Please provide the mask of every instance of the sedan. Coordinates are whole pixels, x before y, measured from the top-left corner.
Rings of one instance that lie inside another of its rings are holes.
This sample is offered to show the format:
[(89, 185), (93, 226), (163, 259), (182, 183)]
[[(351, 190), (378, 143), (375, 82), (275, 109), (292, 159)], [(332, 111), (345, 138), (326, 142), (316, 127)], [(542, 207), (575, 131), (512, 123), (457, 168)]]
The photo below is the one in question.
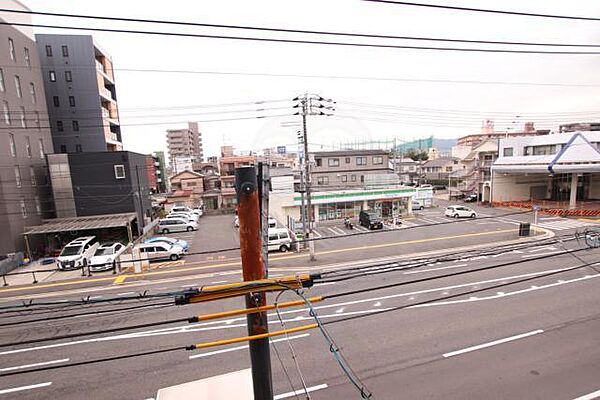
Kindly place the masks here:
[(469, 218), (474, 218), (477, 216), (476, 212), (472, 209), (468, 207), (464, 206), (448, 206), (445, 211), (445, 216), (449, 217), (458, 218), (462, 217)]
[(89, 267), (90, 272), (95, 272), (104, 271), (112, 269), (116, 269), (116, 267), (119, 262), (119, 258), (127, 248), (127, 247), (117, 242), (113, 243), (107, 243), (100, 245), (91, 259)]
[(170, 237), (161, 236), (157, 236), (149, 239), (144, 242), (145, 244), (161, 242), (167, 243), (171, 245), (176, 245), (183, 248), (184, 252), (187, 252), (189, 249), (189, 245), (187, 241)]

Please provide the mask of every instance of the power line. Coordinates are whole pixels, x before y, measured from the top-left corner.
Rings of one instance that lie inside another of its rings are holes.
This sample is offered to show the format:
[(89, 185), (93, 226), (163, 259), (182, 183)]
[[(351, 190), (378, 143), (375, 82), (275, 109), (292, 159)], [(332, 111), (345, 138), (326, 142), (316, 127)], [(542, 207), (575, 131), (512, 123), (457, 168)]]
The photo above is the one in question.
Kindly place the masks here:
[(572, 16), (525, 12), (503, 10), (487, 9), (464, 7), (435, 4), (408, 2), (392, 0), (361, 0), (366, 2), (381, 3), (400, 5), (406, 6), (423, 7), (441, 9), (463, 11), (499, 14), (532, 17), (537, 17), (561, 19), (591, 21), (600, 21), (600, 18), (594, 17)]
[(565, 50), (555, 51), (533, 50), (498, 49), (484, 48), (446, 47), (400, 45), (367, 43), (345, 42), (339, 42), (319, 40), (309, 40), (291, 39), (271, 38), (246, 36), (199, 34), (172, 32), (139, 30), (127, 29), (117, 29), (67, 26), (40, 24), (9, 22), (0, 22), (0, 25), (5, 25), (35, 27), (57, 29), (64, 29), (86, 31), (119, 33), (153, 35), (179, 37), (202, 38), (247, 41), (282, 43), (291, 44), (304, 44), (327, 45), (350, 47), (396, 49), (419, 50), (449, 51), (456, 52), (511, 54), (534, 54), (557, 55), (600, 55), (600, 51), (569, 51)]
[(0, 9), (0, 12), (16, 13), (32, 15), (36, 15), (82, 19), (87, 19), (107, 21), (133, 22), (137, 23), (167, 25), (186, 26), (216, 28), (240, 30), (250, 30), (264, 32), (289, 33), (294, 33), (316, 35), (369, 38), (423, 41), (433, 41), (457, 43), (514, 45), (527, 46), (572, 47), (600, 47), (600, 44), (577, 44), (559, 43), (498, 41), (446, 38), (402, 36), (377, 34), (353, 33), (349, 32), (302, 30), (298, 29), (278, 28), (260, 27), (241, 25), (212, 24), (181, 21), (176, 21), (118, 17), (113, 17), (89, 15), (62, 13), (43, 12), (27, 10)]

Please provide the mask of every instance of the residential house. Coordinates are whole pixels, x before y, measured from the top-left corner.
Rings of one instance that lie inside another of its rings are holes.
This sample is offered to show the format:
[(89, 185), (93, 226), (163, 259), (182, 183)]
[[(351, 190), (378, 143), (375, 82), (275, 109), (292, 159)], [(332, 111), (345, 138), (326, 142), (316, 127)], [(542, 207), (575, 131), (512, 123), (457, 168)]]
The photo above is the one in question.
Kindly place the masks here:
[(449, 157), (442, 157), (432, 160), (428, 160), (423, 163), (421, 169), (426, 181), (431, 182), (437, 182), (443, 184), (447, 183), (450, 174), (463, 170), (467, 167), (457, 158)]
[(173, 191), (177, 191), (181, 190), (186, 191), (191, 191), (195, 195), (201, 196), (204, 192), (204, 175), (191, 171), (184, 171), (180, 173), (171, 177), (170, 180), (171, 186)]
[(235, 188), (235, 169), (243, 166), (256, 165), (256, 156), (248, 156), (234, 155), (232, 146), (222, 146), (221, 158), (219, 160), (219, 166), (221, 185), (221, 201), (220, 208), (233, 210), (237, 204), (237, 200)]

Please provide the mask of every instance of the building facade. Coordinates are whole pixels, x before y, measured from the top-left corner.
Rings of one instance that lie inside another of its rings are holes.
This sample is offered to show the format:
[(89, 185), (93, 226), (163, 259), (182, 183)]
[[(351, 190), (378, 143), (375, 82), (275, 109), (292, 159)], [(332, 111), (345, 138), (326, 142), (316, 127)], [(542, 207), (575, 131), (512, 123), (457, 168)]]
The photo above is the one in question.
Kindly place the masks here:
[(180, 158), (189, 158), (193, 162), (202, 162), (204, 154), (203, 153), (201, 134), (198, 127), (198, 123), (194, 122), (188, 122), (188, 128), (180, 129), (171, 129), (167, 130), (167, 145), (172, 168), (175, 159)]
[(221, 186), (221, 204), (219, 208), (228, 209), (234, 209), (237, 204), (235, 185), (235, 169), (244, 166), (256, 165), (256, 156), (245, 156), (235, 155), (231, 146), (222, 146), (221, 158), (219, 160), (219, 167)]
[(147, 155), (124, 151), (110, 152), (55, 154), (47, 156), (53, 192), (58, 218), (82, 216), (115, 214), (136, 212), (137, 217), (136, 225), (138, 235), (150, 224), (153, 216), (146, 162)]
[(559, 126), (559, 132), (562, 133), (568, 132), (587, 131), (600, 131), (600, 122), (582, 122), (578, 123), (574, 123), (564, 124)]
[[(51, 217), (54, 213), (44, 153), (52, 153), (52, 139), (48, 128), (46, 103), (40, 71), (40, 63), (31, 29), (2, 24), (0, 28), (0, 128), (0, 223), (3, 227), (0, 242), (0, 256), (26, 250), (23, 234), (25, 227), (39, 224), (43, 218)], [(29, 10), (19, 2), (8, 0), (5, 7), (18, 10)], [(31, 23), (31, 19), (25, 15), (10, 15), (11, 21)]]
[(41, 61), (44, 88), (54, 149), (55, 153), (118, 151), (123, 149), (112, 57), (98, 45), (91, 35), (68, 35), (36, 34), (37, 52)]
[(393, 174), (393, 168), (390, 164), (389, 152), (384, 150), (344, 150), (340, 151), (318, 152), (314, 153), (314, 166), (311, 171), (312, 187), (316, 190), (339, 189), (357, 187), (361, 187), (365, 185), (365, 176), (379, 174)]
[(167, 192), (168, 188), (168, 182), (166, 168), (166, 164), (164, 152), (160, 151), (152, 152), (151, 156), (154, 162), (154, 170), (156, 177), (157, 193), (163, 193)]

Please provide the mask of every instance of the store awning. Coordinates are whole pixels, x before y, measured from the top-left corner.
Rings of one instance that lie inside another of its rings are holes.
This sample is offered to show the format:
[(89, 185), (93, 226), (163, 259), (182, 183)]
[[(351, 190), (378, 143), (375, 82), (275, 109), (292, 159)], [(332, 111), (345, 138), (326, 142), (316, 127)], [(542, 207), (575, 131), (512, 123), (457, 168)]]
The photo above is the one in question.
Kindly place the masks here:
[(127, 227), (136, 217), (136, 213), (123, 213), (116, 214), (89, 216), (61, 218), (44, 220), (44, 224), (25, 228), (24, 235), (43, 234), (70, 231), (77, 231), (99, 229), (106, 228)]

